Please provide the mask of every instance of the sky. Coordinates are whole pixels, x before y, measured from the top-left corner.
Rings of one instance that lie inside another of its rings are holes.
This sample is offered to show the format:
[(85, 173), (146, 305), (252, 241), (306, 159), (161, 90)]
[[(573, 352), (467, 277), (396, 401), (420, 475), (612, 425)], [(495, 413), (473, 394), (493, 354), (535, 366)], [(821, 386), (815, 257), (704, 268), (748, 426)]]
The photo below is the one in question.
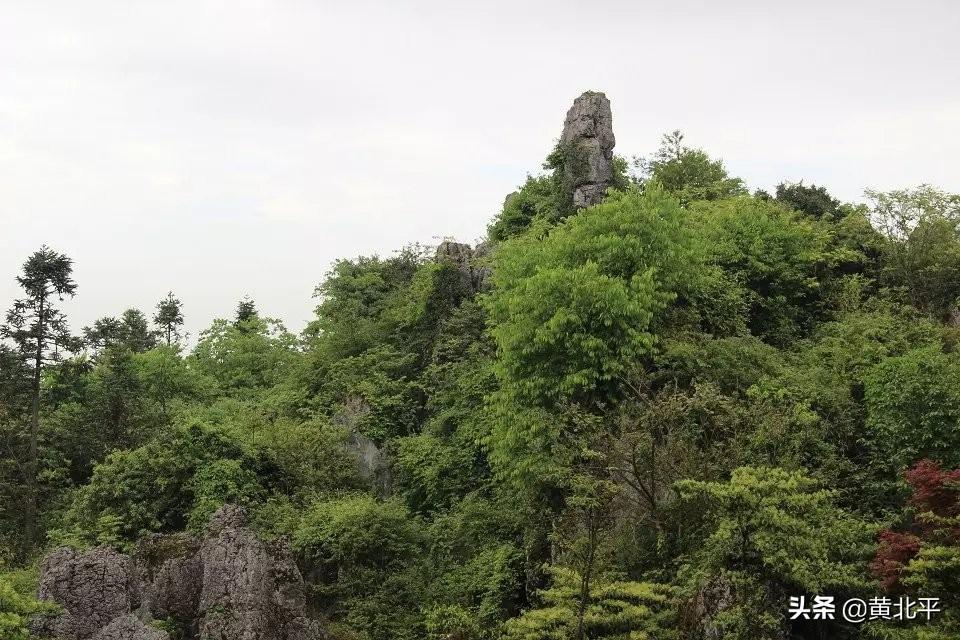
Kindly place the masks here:
[(263, 314), (280, 318), (295, 332), (313, 317), (313, 291), (336, 259), (392, 252), (410, 243), (435, 244), (446, 237), (476, 242), (508, 194), (538, 169), (555, 142), (572, 99), (587, 89), (605, 91), (612, 103), (617, 152), (625, 157), (651, 155), (664, 132), (681, 128), (689, 145), (703, 148), (754, 189), (799, 180), (822, 185), (844, 201), (860, 200), (865, 187), (886, 190), (928, 183), (960, 193), (960, 3), (950, 0), (844, 2), (575, 0), (454, 2), (257, 0), (84, 1), (0, 0), (0, 308), (8, 308), (18, 293), (15, 277), (26, 257), (44, 243), (74, 259), (78, 296), (64, 303), (74, 329), (132, 306), (148, 311), (171, 289), (183, 301), (188, 330), (195, 336), (216, 317), (229, 317), (241, 297), (252, 296)]

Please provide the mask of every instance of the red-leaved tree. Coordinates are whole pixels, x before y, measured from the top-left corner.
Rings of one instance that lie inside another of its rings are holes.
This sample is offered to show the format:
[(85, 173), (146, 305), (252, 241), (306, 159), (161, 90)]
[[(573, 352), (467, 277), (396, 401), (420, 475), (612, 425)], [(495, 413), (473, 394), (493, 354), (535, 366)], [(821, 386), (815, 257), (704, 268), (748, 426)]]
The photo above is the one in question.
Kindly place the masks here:
[(903, 569), (920, 551), (925, 544), (947, 545), (951, 546), (960, 544), (960, 527), (955, 522), (960, 513), (960, 469), (943, 470), (938, 463), (926, 459), (918, 462), (906, 472), (906, 479), (912, 489), (912, 494), (908, 502), (915, 514), (907, 531), (899, 532), (885, 529), (880, 535), (878, 548), (870, 569), (880, 581), (885, 590), (895, 592), (903, 589), (900, 580)]

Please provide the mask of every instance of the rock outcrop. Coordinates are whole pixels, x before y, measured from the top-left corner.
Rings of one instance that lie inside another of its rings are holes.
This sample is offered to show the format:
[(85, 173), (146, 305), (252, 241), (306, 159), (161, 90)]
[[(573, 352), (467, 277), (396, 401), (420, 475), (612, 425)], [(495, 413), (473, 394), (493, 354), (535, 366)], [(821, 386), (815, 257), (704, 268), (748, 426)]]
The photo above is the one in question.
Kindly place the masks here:
[(347, 450), (353, 455), (356, 461), (358, 474), (361, 480), (368, 485), (374, 488), (377, 494), (385, 497), (391, 494), (393, 481), (390, 458), (382, 448), (377, 446), (376, 442), (353, 428), (346, 444)]
[(612, 127), (612, 117), (610, 102), (603, 93), (588, 91), (579, 96), (567, 113), (560, 141), (561, 147), (564, 151), (564, 173), (567, 183), (572, 189), (573, 204), (577, 209), (600, 203), (613, 178), (613, 149), (615, 145), (615, 138)]
[(128, 614), (140, 605), (140, 596), (131, 558), (106, 547), (100, 547), (84, 553), (67, 548), (57, 549), (42, 562), (38, 595), (40, 600), (55, 602), (63, 607), (64, 614), (56, 622), (47, 621), (47, 632), (52, 632), (70, 640), (86, 640), (93, 637), (115, 619)]
[(466, 290), (472, 293), (476, 293), (484, 290), (489, 287), (491, 271), (487, 259), (489, 251), (486, 243), (480, 243), (474, 248), (468, 244), (451, 241), (444, 241), (437, 247), (436, 256), (437, 261), (448, 261), (454, 264), (460, 273)]
[(149, 626), (134, 615), (129, 614), (117, 618), (98, 633), (93, 640), (169, 640), (169, 634)]
[(169, 634), (149, 626), (151, 620), (164, 620), (176, 627), (185, 640), (321, 640), (325, 636), (319, 624), (306, 615), (306, 587), (286, 541), (264, 542), (251, 529), (244, 509), (226, 504), (211, 519), (201, 540), (188, 535), (152, 536), (140, 541), (131, 557), (103, 547), (83, 553), (64, 548), (53, 551), (42, 564), (39, 599), (59, 603), (65, 611), (58, 617), (38, 619), (34, 627), (37, 636), (67, 640), (167, 640)]
[(212, 640), (295, 640), (321, 637), (319, 628), (305, 617), (306, 602), (305, 585), (288, 546), (283, 541), (267, 546), (249, 528), (246, 512), (241, 508), (227, 504), (212, 517), (200, 553), (203, 574), (199, 608), (203, 614), (200, 626), (200, 638)]
[(202, 586), (202, 560), (199, 553), (201, 543), (192, 536), (184, 534), (153, 535), (140, 540), (134, 552), (143, 605), (157, 619), (168, 619), (184, 627), (192, 627), (199, 610), (200, 593)]

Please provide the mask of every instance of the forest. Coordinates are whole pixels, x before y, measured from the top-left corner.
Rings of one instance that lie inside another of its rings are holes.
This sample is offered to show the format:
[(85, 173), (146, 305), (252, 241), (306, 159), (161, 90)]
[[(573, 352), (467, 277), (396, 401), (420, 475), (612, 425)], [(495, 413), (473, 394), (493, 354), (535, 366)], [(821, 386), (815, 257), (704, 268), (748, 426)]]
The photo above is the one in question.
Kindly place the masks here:
[[(222, 504), (242, 505), (263, 540), (286, 540), (306, 581), (308, 607), (332, 640), (920, 639), (960, 639), (960, 197), (926, 185), (895, 191), (866, 191), (862, 203), (839, 202), (822, 186), (785, 180), (772, 193), (753, 189), (676, 131), (644, 159), (614, 158), (609, 188), (598, 203), (580, 208), (571, 197), (570, 151), (562, 142), (493, 217), (482, 245), (405, 246), (392, 255), (342, 259), (317, 280), (315, 318), (297, 335), (247, 297), (191, 341), (182, 334), (187, 309), (172, 292), (151, 309), (110, 309), (90, 327), (72, 328), (60, 302), (83, 293), (68, 255), (40, 246), (15, 275), (23, 297), (5, 302), (0, 351), (0, 639), (34, 638), (29, 620), (56, 605), (36, 599), (41, 559), (54, 548), (131, 550), (151, 534), (200, 533)], [(875, 603), (937, 597), (939, 610), (928, 619), (790, 616), (791, 598), (824, 596)], [(151, 623), (174, 640), (193, 638), (195, 631), (173, 618)]]

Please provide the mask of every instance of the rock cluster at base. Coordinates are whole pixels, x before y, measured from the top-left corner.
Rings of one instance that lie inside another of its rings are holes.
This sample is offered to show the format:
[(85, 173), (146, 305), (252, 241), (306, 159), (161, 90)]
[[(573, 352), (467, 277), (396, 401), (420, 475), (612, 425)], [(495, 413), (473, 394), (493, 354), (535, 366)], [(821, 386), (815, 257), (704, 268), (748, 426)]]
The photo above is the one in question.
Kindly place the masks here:
[(130, 557), (103, 546), (83, 553), (63, 547), (54, 551), (42, 562), (39, 598), (62, 606), (63, 614), (35, 619), (31, 629), (36, 637), (63, 640), (168, 640), (169, 634), (148, 624), (153, 620), (165, 620), (180, 630), (186, 640), (320, 640), (326, 637), (320, 625), (306, 615), (306, 587), (286, 541), (264, 542), (251, 530), (245, 510), (226, 504), (212, 517), (201, 540), (188, 535), (152, 536), (142, 539)]
[(615, 145), (615, 138), (612, 127), (612, 114), (609, 99), (602, 93), (588, 91), (579, 96), (567, 112), (560, 143), (565, 152), (563, 171), (567, 182), (572, 189), (573, 204), (578, 209), (594, 205), (602, 200), (613, 179), (613, 149)]

